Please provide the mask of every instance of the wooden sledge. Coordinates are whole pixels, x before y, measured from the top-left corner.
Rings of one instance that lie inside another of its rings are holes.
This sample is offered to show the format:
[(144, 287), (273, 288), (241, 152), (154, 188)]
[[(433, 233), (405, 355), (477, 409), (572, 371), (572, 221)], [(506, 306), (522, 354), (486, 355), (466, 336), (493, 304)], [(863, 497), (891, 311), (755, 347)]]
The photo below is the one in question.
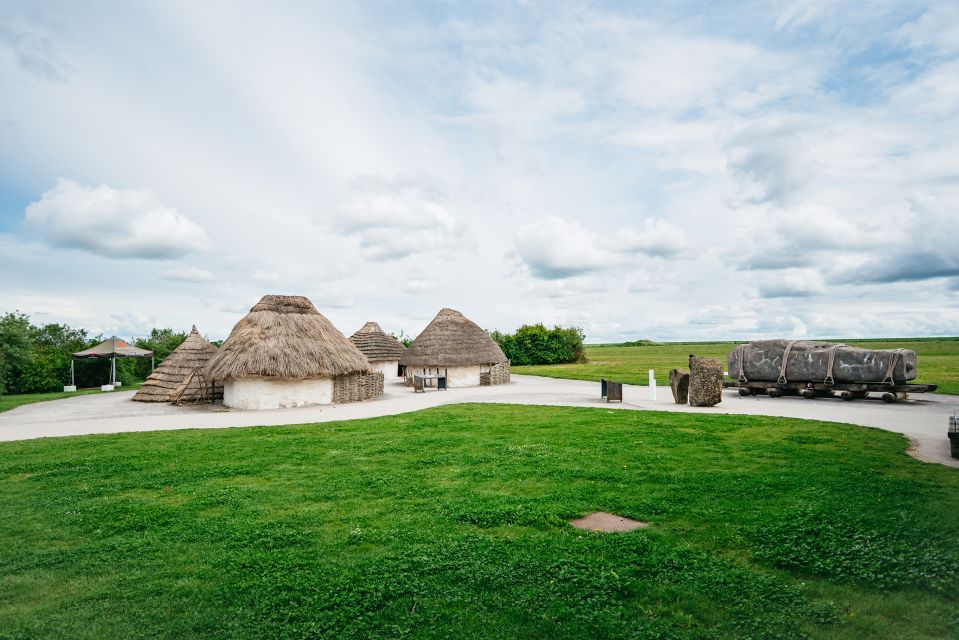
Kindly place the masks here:
[(885, 383), (881, 382), (869, 383), (857, 383), (795, 382), (748, 381), (726, 380), (723, 388), (738, 388), (740, 396), (765, 395), (770, 397), (793, 396), (801, 396), (808, 399), (837, 396), (846, 401), (870, 398), (870, 393), (878, 394), (883, 401), (890, 403), (908, 399), (909, 393), (923, 393), (932, 392), (937, 389), (937, 385), (931, 384)]

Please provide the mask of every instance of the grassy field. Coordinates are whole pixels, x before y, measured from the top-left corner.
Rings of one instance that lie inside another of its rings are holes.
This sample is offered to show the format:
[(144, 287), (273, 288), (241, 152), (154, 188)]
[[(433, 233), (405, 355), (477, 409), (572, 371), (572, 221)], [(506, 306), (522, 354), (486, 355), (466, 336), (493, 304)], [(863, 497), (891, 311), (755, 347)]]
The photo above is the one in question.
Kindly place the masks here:
[[(727, 353), (740, 343), (665, 343), (652, 346), (631, 347), (596, 345), (586, 347), (588, 363), (582, 364), (539, 366), (519, 366), (511, 368), (514, 373), (587, 380), (611, 379), (632, 384), (646, 385), (648, 381), (648, 369), (654, 369), (660, 384), (668, 383), (668, 371), (674, 368), (688, 368), (689, 354), (719, 358), (725, 363)], [(959, 395), (959, 338), (939, 339), (865, 340), (840, 340), (845, 343), (875, 349), (907, 348), (917, 352), (919, 378), (916, 383), (933, 383), (939, 385), (938, 392)]]
[[(162, 432), (0, 443), (0, 638), (395, 638), (941, 638), (959, 635), (959, 472), (906, 457), (906, 440), (897, 434), (849, 426), (774, 418), (489, 405), (462, 405), (379, 419), (291, 427)], [(650, 521), (650, 529), (623, 535), (575, 531), (565, 521), (596, 509)]]
[[(55, 392), (28, 394), (0, 395), (0, 412), (7, 411), (23, 405), (46, 401), (55, 400), (77, 396), (97, 393), (101, 393), (100, 388), (93, 388), (91, 389), (81, 389), (75, 392)], [(115, 391), (127, 391), (139, 389), (143, 382), (138, 382), (131, 385), (125, 386), (118, 389)]]

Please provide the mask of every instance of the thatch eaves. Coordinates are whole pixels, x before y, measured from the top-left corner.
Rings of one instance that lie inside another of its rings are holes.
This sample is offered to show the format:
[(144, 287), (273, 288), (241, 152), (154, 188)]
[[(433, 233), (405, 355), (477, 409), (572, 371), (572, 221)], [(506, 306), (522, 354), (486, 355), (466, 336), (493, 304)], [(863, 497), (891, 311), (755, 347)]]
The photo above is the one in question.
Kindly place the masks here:
[(211, 360), (206, 371), (207, 379), (221, 382), (230, 378), (251, 377), (269, 377), (294, 380), (345, 375), (356, 373), (369, 373), (371, 369), (367, 358), (324, 316), (303, 296), (265, 295), (233, 329), (230, 335)]
[(507, 358), (496, 342), (481, 328), (456, 310), (444, 308), (437, 315), (412, 343), (399, 362), (406, 366), (452, 366), (492, 364), (507, 362)]
[(398, 361), (408, 350), (395, 338), (385, 333), (377, 323), (372, 321), (367, 323), (351, 336), (350, 340), (371, 362), (378, 361)]
[(185, 392), (208, 397), (208, 393), (202, 373), (213, 356), (216, 352), (216, 347), (204, 339), (194, 326), (185, 341), (174, 350), (148, 377), (132, 399), (137, 401), (154, 402), (172, 402), (178, 400)]

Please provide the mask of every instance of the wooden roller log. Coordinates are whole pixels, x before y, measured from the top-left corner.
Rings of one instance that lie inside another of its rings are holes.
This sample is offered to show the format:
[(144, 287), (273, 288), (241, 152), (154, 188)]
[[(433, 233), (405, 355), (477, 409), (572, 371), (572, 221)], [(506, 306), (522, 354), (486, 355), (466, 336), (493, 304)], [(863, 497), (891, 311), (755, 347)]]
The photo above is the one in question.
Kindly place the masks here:
[(747, 396), (752, 395), (752, 391), (749, 388), (745, 387), (740, 387), (738, 390), (739, 395), (742, 396)]
[(783, 391), (778, 388), (766, 388), (766, 394), (770, 397), (777, 398), (783, 396)]
[(885, 392), (882, 396), (882, 400), (887, 403), (894, 403), (900, 400), (904, 400), (908, 398), (908, 394), (905, 392)]
[(800, 392), (802, 396), (807, 399), (815, 399), (817, 395), (815, 390), (811, 389), (804, 389)]
[(850, 391), (842, 391), (839, 396), (845, 401), (851, 401), (857, 398), (854, 393)]

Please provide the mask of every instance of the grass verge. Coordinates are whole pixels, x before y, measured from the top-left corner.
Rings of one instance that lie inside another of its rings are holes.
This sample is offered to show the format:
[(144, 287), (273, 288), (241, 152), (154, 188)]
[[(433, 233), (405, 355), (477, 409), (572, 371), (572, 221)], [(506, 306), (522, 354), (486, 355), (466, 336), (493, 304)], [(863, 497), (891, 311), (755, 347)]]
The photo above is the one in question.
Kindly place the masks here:
[[(942, 638), (959, 634), (959, 549), (959, 474), (950, 468), (920, 463), (904, 455), (906, 440), (897, 434), (845, 425), (775, 418), (496, 405), (461, 405), (378, 419), (290, 427), (161, 432), (0, 443), (0, 637), (459, 638), (877, 638)], [(565, 521), (597, 509), (651, 522), (648, 530), (610, 535), (574, 530)]]
[[(38, 402), (56, 400), (73, 397), (80, 395), (85, 395), (99, 393), (104, 393), (98, 388), (82, 389), (75, 392), (53, 392), (29, 394), (0, 395), (0, 412), (8, 411), (17, 407)], [(139, 389), (143, 382), (138, 382), (131, 385), (124, 386), (114, 391), (127, 391)]]

